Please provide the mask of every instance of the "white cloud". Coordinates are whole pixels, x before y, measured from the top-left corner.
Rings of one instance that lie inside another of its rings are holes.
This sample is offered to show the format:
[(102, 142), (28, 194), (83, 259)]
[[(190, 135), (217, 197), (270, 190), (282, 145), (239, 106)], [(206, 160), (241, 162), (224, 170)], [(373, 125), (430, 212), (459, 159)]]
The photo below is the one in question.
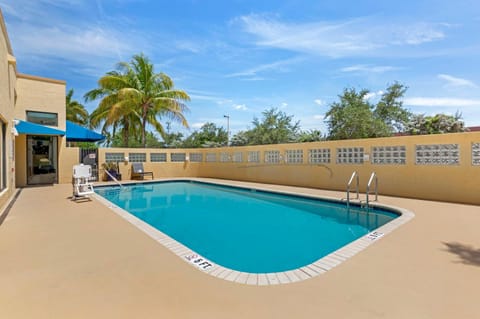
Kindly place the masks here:
[(438, 74), (437, 78), (447, 81), (447, 85), (449, 86), (460, 87), (470, 87), (474, 88), (478, 86), (477, 85), (471, 81), (461, 78), (456, 77), (446, 74)]
[[(147, 40), (148, 34), (136, 32), (131, 23), (123, 16), (119, 15), (111, 16), (103, 14), (100, 1), (74, 0), (40, 0), (36, 1), (26, 0), (15, 0), (6, 12), (9, 32), (15, 56), (26, 64), (30, 64), (30, 68), (37, 72), (49, 74), (49, 69), (56, 68), (62, 68), (64, 73), (68, 72), (97, 77), (114, 68), (116, 62), (129, 60), (132, 55), (139, 52), (138, 47), (147, 54), (152, 42)], [(0, 0), (0, 6), (3, 6), (11, 1)]]
[(382, 23), (379, 18), (373, 22), (367, 18), (361, 19), (353, 19), (345, 21), (302, 23), (286, 23), (264, 16), (252, 14), (235, 19), (241, 24), (245, 31), (256, 36), (258, 45), (329, 56), (346, 56), (368, 54), (379, 54), (378, 49), (394, 46), (415, 46), (425, 43), (443, 39), (445, 35), (443, 30), (447, 25), (426, 23)]
[(187, 40), (178, 40), (174, 42), (174, 46), (179, 50), (183, 51), (187, 51), (193, 53), (198, 53), (202, 51), (203, 50), (203, 46), (196, 42)]
[(253, 77), (253, 79), (258, 80), (257, 74), (263, 72), (272, 71), (277, 72), (288, 72), (289, 70), (286, 66), (297, 63), (301, 61), (301, 59), (297, 58), (282, 60), (271, 63), (259, 65), (246, 70), (230, 74), (225, 77)]
[(323, 114), (299, 114), (295, 116), (295, 121), (300, 121), (300, 123), (302, 131), (311, 130), (319, 130), (322, 132), (326, 132), (327, 130), (325, 123), (325, 119)]
[(52, 56), (75, 60), (83, 60), (85, 56), (91, 57), (96, 56), (102, 57), (121, 56), (123, 52), (131, 52), (135, 49), (132, 44), (121, 39), (125, 36), (111, 29), (97, 26), (92, 26), (85, 28), (73, 28), (66, 25), (62, 26), (48, 27), (42, 28), (32, 25), (17, 27), (15, 43), (23, 52), (46, 56)]
[(230, 104), (234, 101), (230, 99), (222, 99), (224, 98), (221, 99), (216, 101), (217, 104), (220, 105)]
[(205, 123), (206, 122), (197, 122), (190, 125), (193, 129), (198, 129), (202, 127)]
[(187, 92), (189, 92), (189, 95), (192, 101), (198, 100), (205, 101), (209, 101), (221, 106), (231, 104), (233, 101), (229, 99), (216, 95), (216, 93), (202, 91), (191, 89), (187, 89)]
[(475, 106), (480, 107), (480, 99), (474, 99), (452, 98), (425, 97), (414, 97), (410, 98), (406, 98), (404, 101), (404, 104), (410, 106), (417, 106), (438, 107), (466, 107)]
[(376, 92), (370, 92), (365, 95), (364, 100), (374, 99), (375, 98), (379, 97), (384, 94), (384, 91), (380, 90)]
[(255, 76), (256, 77), (245, 78), (240, 79), (243, 81), (263, 81), (267, 78), (261, 77)]
[(322, 100), (320, 99), (316, 99), (315, 98), (314, 103), (320, 106), (324, 105), (326, 103)]
[(324, 114), (308, 114), (300, 115), (296, 116), (295, 115), (295, 120), (299, 120), (301, 125), (301, 129), (304, 130), (319, 130), (322, 132), (326, 132), (327, 128), (325, 123)]
[(284, 102), (283, 101), (280, 105), (280, 108), (285, 109), (288, 105), (288, 103)]
[(193, 93), (189, 94), (189, 95), (192, 100), (200, 100), (213, 101), (218, 103), (219, 102), (219, 98), (218, 97), (206, 95), (194, 93), (192, 94)]
[(405, 26), (397, 26), (396, 31), (398, 34), (398, 38), (392, 42), (395, 44), (403, 44), (418, 45), (424, 43), (430, 42), (441, 39), (445, 37), (445, 34), (440, 30), (440, 26), (447, 27), (449, 26), (445, 24), (439, 25), (430, 24), (426, 23), (419, 23)]
[(232, 107), (236, 110), (240, 110), (244, 111), (248, 109), (246, 105), (244, 104), (237, 104)]
[(379, 66), (359, 65), (352, 65), (354, 66), (345, 67), (340, 69), (341, 72), (352, 73), (383, 73), (400, 69), (401, 68), (390, 66)]
[(0, 0), (0, 5), (5, 13), (6, 13), (22, 20), (28, 20), (35, 17), (42, 16), (46, 16), (47, 13), (53, 9), (57, 8), (68, 9), (75, 7), (75, 9), (86, 6), (88, 3), (83, 0), (38, 0), (34, 1), (28, 0), (15, 0), (14, 5), (9, 4), (10, 1)]

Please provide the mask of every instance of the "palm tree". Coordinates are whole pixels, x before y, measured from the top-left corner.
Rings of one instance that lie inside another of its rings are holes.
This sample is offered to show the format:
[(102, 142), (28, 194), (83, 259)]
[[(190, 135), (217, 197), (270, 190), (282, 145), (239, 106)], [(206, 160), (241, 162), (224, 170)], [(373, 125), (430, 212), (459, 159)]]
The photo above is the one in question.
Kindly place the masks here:
[[(118, 83), (116, 83), (111, 79), (117, 79), (117, 81), (124, 81), (126, 76), (116, 71), (111, 71), (99, 80), (99, 87), (88, 92), (84, 95), (85, 101), (91, 101), (102, 98), (98, 106), (90, 116), (90, 124), (91, 128), (97, 128), (102, 124), (102, 134), (114, 137), (119, 129), (122, 133), (123, 145), (128, 147), (129, 135), (138, 135), (139, 122), (137, 113), (135, 107), (120, 99), (119, 87)], [(107, 134), (110, 127), (112, 128), (112, 134)], [(106, 77), (110, 81), (104, 81)]]
[(88, 122), (89, 116), (87, 111), (84, 106), (77, 101), (72, 99), (73, 93), (74, 95), (74, 90), (70, 89), (67, 94), (66, 97), (66, 119), (72, 122), (82, 125), (86, 125)]
[(146, 128), (149, 123), (164, 137), (165, 131), (159, 119), (165, 117), (180, 123), (187, 128), (189, 126), (183, 113), (188, 110), (187, 106), (182, 102), (191, 100), (185, 91), (175, 89), (173, 81), (169, 76), (163, 73), (155, 73), (153, 65), (145, 55), (134, 55), (130, 63), (120, 62), (117, 67), (118, 71), (109, 72), (99, 80), (99, 88), (92, 90), (85, 95), (86, 100), (92, 100), (102, 97), (99, 107), (92, 114), (92, 124), (98, 124), (102, 121), (108, 126), (112, 126), (120, 121), (123, 128), (124, 134), (131, 134), (140, 131), (142, 145), (146, 147)]

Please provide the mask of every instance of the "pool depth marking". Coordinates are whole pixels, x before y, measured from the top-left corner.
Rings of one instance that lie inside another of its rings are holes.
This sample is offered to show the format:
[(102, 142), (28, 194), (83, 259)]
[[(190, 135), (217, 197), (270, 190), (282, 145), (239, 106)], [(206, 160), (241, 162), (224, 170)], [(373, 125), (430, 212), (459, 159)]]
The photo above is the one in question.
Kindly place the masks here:
[(365, 238), (369, 239), (373, 241), (374, 240), (376, 240), (384, 236), (384, 234), (380, 232), (375, 231), (373, 232), (372, 232), (366, 235)]
[(198, 268), (204, 271), (210, 270), (214, 270), (211, 268), (214, 268), (214, 264), (205, 258), (197, 254), (189, 254), (184, 256), (185, 259), (193, 265), (194, 265)]
[[(400, 214), (400, 216), (372, 232), (357, 239), (310, 264), (297, 269), (274, 273), (250, 273), (233, 270), (213, 263), (204, 258), (181, 243), (136, 217), (127, 211), (113, 204), (109, 201), (96, 193), (94, 197), (107, 207), (177, 255), (183, 260), (189, 264), (205, 273), (218, 278), (243, 284), (252, 285), (271, 285), (291, 283), (312, 278), (325, 273), (329, 270), (341, 264), (359, 252), (365, 249), (382, 237), (412, 219), (414, 215), (411, 211), (397, 207), (375, 203), (372, 206), (377, 208), (390, 210)], [(287, 191), (281, 192), (256, 185), (257, 190), (246, 186), (239, 186), (236, 183), (233, 187), (271, 192), (297, 196), (303, 196), (342, 203), (341, 199), (329, 197), (314, 196), (299, 192), (293, 192)], [(214, 183), (209, 179), (206, 183), (215, 184), (221, 186), (230, 186), (229, 184), (220, 182)], [(202, 183), (202, 179), (197, 178), (191, 180)], [(179, 181), (175, 179), (171, 181)]]

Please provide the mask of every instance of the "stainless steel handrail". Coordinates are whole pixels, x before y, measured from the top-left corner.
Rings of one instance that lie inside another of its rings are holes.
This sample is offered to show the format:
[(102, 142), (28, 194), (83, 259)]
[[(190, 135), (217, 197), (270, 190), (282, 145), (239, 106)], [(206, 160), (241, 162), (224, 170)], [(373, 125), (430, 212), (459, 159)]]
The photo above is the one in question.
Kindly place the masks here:
[(120, 183), (108, 170), (104, 170), (104, 171), (115, 183), (119, 185), (121, 189), (125, 189), (125, 186)]
[(366, 190), (366, 204), (368, 208), (369, 202), (369, 197), (371, 185), (373, 181), (375, 182), (375, 186), (374, 190), (375, 194), (375, 200), (373, 201), (378, 201), (378, 178), (375, 172), (372, 172), (372, 173), (368, 182)]
[(350, 179), (347, 185), (347, 208), (349, 208), (350, 202), (350, 187), (355, 177), (356, 179), (356, 199), (359, 199), (359, 176), (357, 172), (355, 170), (352, 174)]

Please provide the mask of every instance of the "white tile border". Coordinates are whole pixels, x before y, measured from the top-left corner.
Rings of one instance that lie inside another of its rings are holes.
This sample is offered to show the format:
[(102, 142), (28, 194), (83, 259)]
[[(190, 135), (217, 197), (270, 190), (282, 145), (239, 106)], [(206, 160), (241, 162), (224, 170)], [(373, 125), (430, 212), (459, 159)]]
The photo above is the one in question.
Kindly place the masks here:
[[(184, 245), (107, 200), (95, 192), (94, 197), (101, 203), (161, 244), (189, 264), (205, 273), (218, 278), (237, 283), (260, 286), (292, 283), (305, 280), (323, 274), (347, 260), (359, 252), (365, 249), (414, 217), (413, 212), (398, 207), (376, 203), (370, 205), (375, 208), (382, 208), (400, 214), (397, 218), (331, 253), (310, 264), (300, 268), (283, 272), (262, 274), (241, 272), (230, 269), (216, 264), (199, 255)], [(170, 179), (151, 181), (146, 182), (177, 181), (193, 181), (247, 189), (260, 190), (275, 193), (299, 196), (342, 203), (340, 199), (297, 192), (273, 190), (267, 186), (256, 185), (252, 187), (235, 185), (222, 181), (203, 180), (199, 178), (185, 178), (183, 179)], [(132, 184), (140, 184), (136, 182)]]

